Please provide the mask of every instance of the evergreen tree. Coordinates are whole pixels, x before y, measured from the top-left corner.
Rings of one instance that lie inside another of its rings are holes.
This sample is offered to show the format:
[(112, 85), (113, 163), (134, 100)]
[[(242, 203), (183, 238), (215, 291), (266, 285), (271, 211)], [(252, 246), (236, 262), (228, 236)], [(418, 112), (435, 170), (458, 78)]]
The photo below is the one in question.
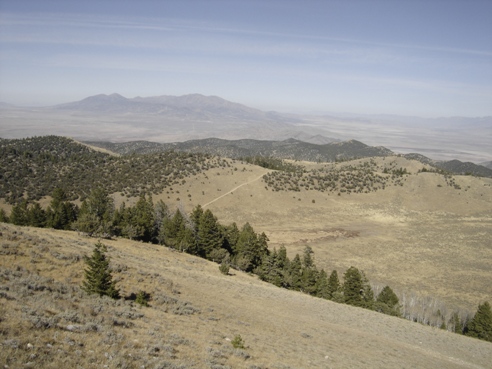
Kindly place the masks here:
[(398, 298), (394, 292), (389, 286), (385, 286), (376, 299), (375, 310), (382, 313), (395, 316), (401, 316), (400, 306)]
[(329, 287), (328, 280), (328, 276), (324, 269), (321, 269), (318, 275), (318, 276), (316, 284), (316, 296), (325, 299), (330, 299)]
[(261, 264), (255, 271), (260, 277), (263, 280), (273, 284), (279, 287), (289, 288), (286, 276), (288, 276), (288, 267), (290, 266), (290, 262), (287, 256), (285, 247), (281, 246), (279, 250), (274, 249), (273, 252), (264, 255)]
[(129, 213), (129, 218), (127, 221), (127, 226), (130, 225), (133, 231), (133, 235), (132, 239), (140, 240), (146, 242), (150, 242), (154, 240), (154, 208), (152, 198), (150, 194), (147, 200), (145, 197), (145, 194), (142, 194), (137, 202), (134, 206)]
[(170, 217), (169, 216), (169, 209), (167, 205), (161, 200), (160, 200), (155, 204), (154, 209), (154, 228), (153, 232), (155, 236), (158, 243), (162, 243), (159, 236), (160, 234), (160, 230), (163, 223), (164, 218)]
[(239, 237), (240, 232), (235, 222), (234, 221), (231, 225), (224, 227), (223, 231), (225, 239), (224, 238), (225, 245), (224, 247), (228, 249), (232, 255), (238, 254), (237, 253), (237, 244)]
[(46, 225), (46, 214), (45, 210), (41, 208), (40, 204), (37, 202), (33, 203), (28, 209), (27, 213), (28, 223), (30, 226), (37, 227), (45, 227)]
[(488, 341), (492, 342), (492, 313), (490, 304), (487, 302), (482, 303), (484, 304), (479, 304), (476, 314), (468, 324), (467, 326), (466, 335)]
[(87, 266), (85, 270), (85, 278), (82, 284), (82, 289), (89, 294), (97, 294), (100, 296), (108, 296), (115, 299), (119, 298), (119, 290), (116, 288), (115, 283), (112, 279), (112, 275), (109, 266), (109, 260), (106, 256), (106, 246), (99, 241), (95, 246), (91, 257), (84, 255), (84, 260)]
[(337, 271), (333, 270), (328, 280), (328, 293), (329, 299), (333, 299), (336, 293), (342, 292), (341, 291), (341, 285), (339, 280)]
[(115, 236), (126, 236), (124, 230), (126, 226), (126, 204), (124, 201), (120, 204), (120, 208), (114, 210), (112, 224), (113, 222), (113, 229)]
[(22, 199), (21, 201), (12, 207), (11, 212), (9, 219), (12, 224), (21, 226), (25, 226), (29, 224), (28, 213), (28, 203), (26, 199)]
[(4, 209), (2, 208), (0, 208), (0, 222), (8, 223), (9, 222), (9, 218), (6, 213)]
[(286, 275), (285, 281), (288, 289), (299, 290), (301, 289), (301, 277), (302, 265), (301, 260), (299, 254), (296, 255), (289, 264)]
[(344, 273), (344, 281), (343, 288), (344, 302), (350, 305), (362, 307), (365, 305), (363, 297), (363, 281), (362, 276), (359, 270), (355, 267), (351, 267)]
[(97, 235), (110, 236), (114, 234), (113, 223), (113, 217), (115, 209), (113, 200), (101, 187), (96, 189), (92, 190), (88, 198), (82, 202), (77, 221), (72, 224), (73, 228), (79, 231), (88, 233), (92, 235)]
[(461, 334), (463, 333), (463, 329), (461, 320), (460, 316), (456, 311), (452, 316), (450, 324), (452, 326), (452, 330), (454, 333)]
[(220, 229), (217, 219), (208, 208), (200, 217), (198, 233), (198, 251), (200, 255), (209, 259), (213, 250), (222, 248), (224, 238)]
[(374, 293), (371, 287), (368, 279), (363, 271), (360, 271), (362, 279), (362, 296), (364, 303), (363, 307), (367, 309), (369, 309), (373, 310), (374, 308), (375, 299), (374, 297)]
[(164, 219), (162, 230), (163, 230), (163, 237), (167, 246), (174, 248), (178, 248), (179, 244), (183, 239), (185, 235), (185, 219), (183, 215), (179, 209), (176, 209), (175, 213), (171, 219), (167, 218)]
[(56, 188), (52, 194), (52, 199), (49, 206), (48, 206), (46, 215), (47, 219), (46, 225), (51, 228), (58, 229), (63, 229), (68, 230), (73, 222), (77, 219), (77, 210), (76, 206), (69, 202), (67, 198), (66, 194), (64, 190), (60, 188)]
[(199, 205), (197, 205), (193, 210), (190, 217), (192, 223), (193, 223), (192, 227), (195, 234), (197, 234), (199, 229), (200, 221), (204, 211), (203, 212), (203, 208)]
[(317, 291), (317, 284), (318, 272), (315, 265), (313, 256), (314, 252), (310, 246), (306, 246), (304, 250), (303, 255), (301, 275), (301, 290), (306, 293), (313, 295), (315, 295)]
[(236, 253), (234, 263), (240, 270), (251, 272), (260, 266), (263, 257), (268, 254), (267, 244), (268, 238), (263, 232), (259, 237), (248, 222), (242, 228), (240, 232), (236, 246)]

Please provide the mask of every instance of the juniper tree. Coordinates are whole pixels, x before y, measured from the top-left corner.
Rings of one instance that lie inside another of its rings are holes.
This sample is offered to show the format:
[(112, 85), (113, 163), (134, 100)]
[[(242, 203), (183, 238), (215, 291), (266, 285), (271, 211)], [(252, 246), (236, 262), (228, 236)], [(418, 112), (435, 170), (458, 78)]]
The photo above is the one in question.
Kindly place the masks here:
[(108, 296), (115, 299), (119, 299), (119, 290), (116, 288), (115, 283), (112, 279), (111, 270), (109, 266), (109, 260), (106, 256), (107, 247), (100, 242), (98, 242), (95, 246), (91, 257), (84, 255), (84, 260), (87, 266), (85, 270), (85, 278), (82, 284), (82, 289), (89, 294), (97, 294), (100, 296)]

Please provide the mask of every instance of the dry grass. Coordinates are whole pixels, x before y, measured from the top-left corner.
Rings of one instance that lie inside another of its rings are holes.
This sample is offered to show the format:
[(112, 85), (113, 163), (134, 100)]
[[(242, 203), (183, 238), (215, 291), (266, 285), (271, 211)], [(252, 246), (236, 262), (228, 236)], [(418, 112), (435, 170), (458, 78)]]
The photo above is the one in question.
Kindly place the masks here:
[[(492, 344), (399, 319), (277, 288), (249, 275), (237, 272), (232, 276), (221, 275), (217, 265), (189, 255), (174, 252), (164, 247), (125, 240), (104, 241), (108, 246), (115, 277), (124, 296), (143, 289), (152, 295), (149, 308), (140, 307), (130, 300), (117, 301), (86, 296), (79, 288), (84, 266), (80, 256), (90, 253), (96, 240), (80, 236), (75, 233), (33, 228), (24, 228), (1, 224), (0, 290), (0, 363), (11, 368), (107, 367), (114, 368), (358, 368), (488, 368), (492, 360)], [(245, 350), (233, 349), (231, 341), (239, 333), (245, 341)]]
[[(252, 181), (269, 170), (236, 162), (237, 171), (223, 169), (215, 171), (221, 174), (208, 175), (208, 180), (190, 179), (185, 186), (175, 187), (173, 191), (191, 192), (193, 201), (179, 202), (164, 198), (172, 206), (181, 206), (188, 211), (198, 203), (207, 205), (223, 224), (234, 222), (241, 225), (248, 221), (256, 231), (264, 231), (269, 238), (271, 248), (285, 245), (290, 256), (300, 253), (309, 244), (314, 250), (317, 265), (329, 271), (337, 269), (341, 274), (352, 265), (365, 271), (369, 279), (378, 284), (388, 284), (403, 294), (414, 293), (442, 300), (450, 309), (459, 308), (475, 311), (479, 302), (492, 299), (492, 271), (490, 267), (492, 260), (492, 179), (463, 176), (452, 176), (461, 190), (447, 185), (444, 176), (434, 173), (416, 173), (424, 166), (420, 163), (397, 157), (374, 159), (381, 172), (386, 166), (406, 168), (411, 174), (403, 177), (403, 186), (392, 186), (380, 191), (364, 194), (338, 195), (334, 193), (302, 190), (298, 192), (276, 192), (266, 189), (263, 180)], [(325, 164), (301, 163), (309, 168), (318, 168)], [(229, 191), (246, 182), (250, 182), (225, 196)]]

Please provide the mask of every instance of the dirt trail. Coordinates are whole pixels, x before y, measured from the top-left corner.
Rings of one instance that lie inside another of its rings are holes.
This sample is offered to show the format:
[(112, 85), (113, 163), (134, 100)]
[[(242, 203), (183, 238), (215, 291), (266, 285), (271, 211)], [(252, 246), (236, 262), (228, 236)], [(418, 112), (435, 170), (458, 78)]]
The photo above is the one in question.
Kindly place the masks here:
[(211, 201), (201, 206), (204, 208), (209, 205), (222, 198), (231, 193), (244, 186), (256, 181), (260, 180), (265, 174), (265, 172), (258, 177), (254, 179), (237, 186), (229, 191), (225, 193)]

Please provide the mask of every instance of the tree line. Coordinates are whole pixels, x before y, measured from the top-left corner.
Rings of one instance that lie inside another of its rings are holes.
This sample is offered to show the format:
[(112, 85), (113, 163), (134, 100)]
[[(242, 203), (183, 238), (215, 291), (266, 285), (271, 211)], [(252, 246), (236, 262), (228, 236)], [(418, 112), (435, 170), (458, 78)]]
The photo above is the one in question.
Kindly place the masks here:
[[(324, 269), (318, 269), (315, 263), (313, 250), (308, 245), (301, 255), (297, 254), (291, 260), (287, 255), (287, 250), (283, 246), (272, 251), (268, 247), (268, 238), (265, 233), (258, 234), (248, 222), (240, 227), (235, 223), (226, 226), (221, 224), (209, 209), (204, 210), (199, 204), (188, 214), (178, 208), (173, 211), (161, 200), (155, 203), (150, 195), (142, 194), (134, 206), (128, 206), (124, 203), (116, 209), (113, 199), (101, 188), (94, 189), (79, 207), (70, 202), (65, 192), (58, 187), (52, 194), (52, 200), (45, 210), (36, 202), (30, 204), (25, 200), (13, 206), (10, 216), (0, 209), (0, 221), (23, 226), (48, 227), (56, 229), (75, 230), (91, 236), (106, 238), (121, 237), (162, 245), (207, 259), (221, 264), (221, 270), (227, 274), (229, 267), (258, 275), (260, 279), (279, 287), (303, 292), (317, 297), (368, 309), (398, 317), (402, 316), (400, 301), (392, 289), (386, 285), (376, 297), (364, 272), (353, 266), (346, 270), (341, 281), (335, 269), (329, 275)], [(458, 315), (454, 316), (452, 331), (487, 340), (492, 341), (492, 316), (489, 303), (485, 302), (479, 306), (474, 318), (464, 323), (460, 321)]]

